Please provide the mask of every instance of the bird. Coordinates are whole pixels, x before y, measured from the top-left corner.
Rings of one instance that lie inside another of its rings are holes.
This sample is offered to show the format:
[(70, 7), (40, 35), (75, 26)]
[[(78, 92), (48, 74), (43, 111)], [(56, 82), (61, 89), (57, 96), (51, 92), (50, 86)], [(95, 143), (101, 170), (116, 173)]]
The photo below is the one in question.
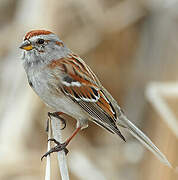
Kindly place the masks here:
[(166, 157), (146, 135), (127, 118), (125, 114), (111, 94), (105, 89), (95, 74), (87, 64), (77, 54), (73, 53), (55, 33), (47, 30), (31, 30), (26, 34), (20, 47), (22, 50), (22, 63), (26, 73), (28, 81), (30, 86), (46, 105), (54, 109), (56, 111), (48, 115), (61, 118), (61, 115), (66, 114), (77, 120), (76, 128), (72, 135), (62, 144), (54, 139), (49, 139), (57, 145), (52, 148), (48, 152), (44, 154), (42, 158), (52, 153), (64, 150), (67, 154), (68, 151), (66, 147), (79, 131), (88, 127), (88, 122), (90, 121), (105, 129), (111, 133), (118, 135), (123, 141), (126, 141), (125, 137), (121, 134), (120, 128), (126, 129), (129, 132), (147, 148), (162, 162), (171, 168), (171, 165)]

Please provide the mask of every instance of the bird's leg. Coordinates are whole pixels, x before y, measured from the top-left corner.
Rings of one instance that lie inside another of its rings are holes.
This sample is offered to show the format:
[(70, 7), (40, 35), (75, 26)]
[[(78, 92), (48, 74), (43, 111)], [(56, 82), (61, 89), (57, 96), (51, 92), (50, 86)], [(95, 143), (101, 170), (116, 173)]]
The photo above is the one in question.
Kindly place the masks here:
[(70, 137), (63, 143), (58, 142), (58, 141), (53, 138), (48, 140), (48, 141), (52, 141), (56, 144), (57, 144), (56, 146), (52, 148), (42, 156), (41, 160), (45, 157), (46, 157), (52, 153), (54, 152), (58, 152), (64, 150), (64, 151), (67, 156), (68, 151), (69, 152), (66, 147), (69, 143), (76, 135), (81, 129), (81, 127), (80, 127), (76, 128), (76, 129)]
[(48, 112), (48, 117), (46, 130), (48, 133), (49, 125), (49, 119), (51, 119), (51, 116), (57, 118), (62, 122), (63, 126), (61, 129), (61, 130), (65, 129), (66, 125), (66, 120), (61, 117), (61, 114), (62, 116), (63, 112), (52, 112), (54, 113)]

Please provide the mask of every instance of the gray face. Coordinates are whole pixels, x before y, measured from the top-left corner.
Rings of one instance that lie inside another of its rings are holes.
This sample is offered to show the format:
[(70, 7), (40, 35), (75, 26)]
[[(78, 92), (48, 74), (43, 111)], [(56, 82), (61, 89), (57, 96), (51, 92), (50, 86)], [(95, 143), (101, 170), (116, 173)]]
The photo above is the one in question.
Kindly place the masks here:
[(30, 39), (24, 40), (20, 48), (23, 49), (23, 53), (22, 60), (23, 60), (25, 64), (23, 65), (27, 68), (28, 67), (31, 67), (40, 63), (47, 64), (51, 61), (55, 59), (58, 59), (64, 57), (69, 53), (69, 49), (65, 47), (65, 46), (61, 40), (54, 34), (49, 34), (47, 35), (40, 35), (31, 37)]

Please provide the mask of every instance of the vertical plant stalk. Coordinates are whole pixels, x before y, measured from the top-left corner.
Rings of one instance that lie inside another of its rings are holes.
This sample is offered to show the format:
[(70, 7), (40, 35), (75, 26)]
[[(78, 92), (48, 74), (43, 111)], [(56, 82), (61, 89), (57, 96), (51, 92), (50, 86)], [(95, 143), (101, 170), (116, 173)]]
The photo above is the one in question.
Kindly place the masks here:
[[(51, 169), (50, 160), (50, 155), (48, 155), (47, 158), (46, 167), (45, 180), (50, 180)], [(49, 117), (48, 120), (48, 139), (52, 138), (51, 137), (51, 133), (52, 135), (51, 130), (51, 121)], [(47, 152), (51, 149), (51, 143), (52, 142), (48, 141)]]
[[(64, 151), (59, 151), (57, 154), (58, 158), (58, 162), (61, 175), (61, 179), (64, 180), (69, 180), (69, 176), (67, 164), (66, 156)], [(59, 142), (62, 142), (62, 135), (61, 130), (62, 132), (61, 128), (62, 128), (60, 120), (52, 116), (51, 115), (51, 119), (49, 125), (51, 124), (52, 130), (53, 138)]]

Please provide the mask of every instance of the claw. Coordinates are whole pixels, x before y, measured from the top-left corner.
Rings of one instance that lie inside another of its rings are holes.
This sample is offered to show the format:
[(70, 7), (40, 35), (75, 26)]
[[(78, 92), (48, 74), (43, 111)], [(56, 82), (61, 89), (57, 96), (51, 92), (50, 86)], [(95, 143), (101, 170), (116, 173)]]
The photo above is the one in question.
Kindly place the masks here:
[(52, 150), (55, 148), (50, 149), (48, 152), (46, 152), (41, 158), (41, 162), (45, 156), (46, 157), (55, 151)]
[(65, 142), (61, 144), (62, 143), (60, 143), (54, 139), (50, 139), (47, 141), (52, 141), (57, 144), (56, 146), (52, 148), (41, 157), (41, 162), (45, 156), (46, 157), (52, 153), (54, 152), (58, 152), (64, 150), (66, 156), (68, 152), (69, 152), (67, 148), (65, 147), (69, 144)]
[(46, 126), (46, 127), (45, 131), (48, 132), (49, 130), (49, 119), (47, 119)]
[(66, 147), (64, 150), (65, 154), (66, 155), (67, 155), (69, 151)]
[(53, 141), (55, 144), (60, 145), (60, 143), (56, 140), (53, 138), (47, 140), (49, 141)]
[(61, 123), (62, 121), (63, 127), (60, 129), (62, 130), (66, 128), (66, 123), (65, 119), (64, 119), (60, 117)]
[(57, 118), (60, 119), (63, 125), (63, 128), (62, 126), (61, 130), (65, 129), (66, 125), (66, 120), (59, 116), (60, 115), (56, 112), (53, 113), (49, 112), (48, 111), (48, 116), (51, 117), (52, 116)]

